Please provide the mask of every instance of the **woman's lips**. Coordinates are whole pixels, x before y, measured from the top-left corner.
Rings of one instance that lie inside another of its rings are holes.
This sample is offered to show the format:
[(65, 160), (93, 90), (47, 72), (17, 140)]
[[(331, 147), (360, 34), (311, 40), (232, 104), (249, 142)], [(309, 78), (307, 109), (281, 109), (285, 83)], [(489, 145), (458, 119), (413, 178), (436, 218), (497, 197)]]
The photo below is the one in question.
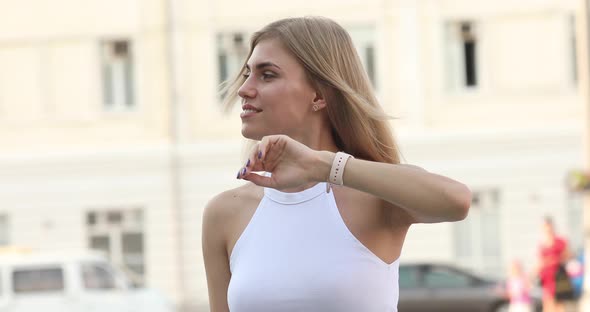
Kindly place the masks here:
[(242, 106), (242, 111), (240, 115), (241, 118), (244, 118), (253, 116), (262, 111), (262, 110), (256, 108), (256, 107), (249, 105), (246, 105)]
[(244, 109), (240, 115), (241, 118), (244, 118), (253, 116), (259, 113), (260, 111), (249, 109)]

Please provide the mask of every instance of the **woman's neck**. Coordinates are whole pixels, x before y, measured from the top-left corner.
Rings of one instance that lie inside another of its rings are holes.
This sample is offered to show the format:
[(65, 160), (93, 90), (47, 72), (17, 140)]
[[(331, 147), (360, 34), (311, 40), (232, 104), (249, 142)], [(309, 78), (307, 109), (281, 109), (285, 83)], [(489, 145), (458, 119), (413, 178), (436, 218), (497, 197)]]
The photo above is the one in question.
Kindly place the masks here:
[(304, 133), (300, 133), (292, 137), (294, 139), (314, 150), (318, 150), (335, 152), (339, 151), (334, 139), (331, 128), (328, 123), (317, 123), (308, 127), (306, 127), (306, 131)]

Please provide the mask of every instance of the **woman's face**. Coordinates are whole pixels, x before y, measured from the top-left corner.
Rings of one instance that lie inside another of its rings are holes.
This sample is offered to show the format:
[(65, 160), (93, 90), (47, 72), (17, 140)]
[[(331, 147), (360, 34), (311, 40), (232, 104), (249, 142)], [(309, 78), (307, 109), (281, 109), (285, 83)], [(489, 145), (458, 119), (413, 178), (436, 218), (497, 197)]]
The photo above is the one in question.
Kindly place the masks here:
[(285, 134), (297, 139), (302, 139), (306, 119), (314, 113), (312, 109), (313, 103), (316, 93), (306, 78), (304, 69), (298, 62), (283, 46), (277, 39), (268, 39), (260, 42), (256, 45), (247, 63), (246, 74), (246, 80), (238, 90), (238, 94), (242, 99), (242, 111), (240, 115), (242, 122), (242, 135), (248, 139), (260, 140), (264, 135)]
[(542, 225), (542, 229), (544, 237), (547, 240), (552, 240), (555, 235), (553, 224), (549, 222), (545, 221), (543, 221)]

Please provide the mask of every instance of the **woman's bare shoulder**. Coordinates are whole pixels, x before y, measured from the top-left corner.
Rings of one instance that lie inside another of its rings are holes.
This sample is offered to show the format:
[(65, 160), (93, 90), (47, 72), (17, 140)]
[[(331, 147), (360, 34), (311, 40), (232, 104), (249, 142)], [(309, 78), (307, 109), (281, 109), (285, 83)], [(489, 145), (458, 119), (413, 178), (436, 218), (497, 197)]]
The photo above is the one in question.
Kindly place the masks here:
[(205, 207), (204, 214), (204, 218), (211, 217), (209, 218), (216, 219), (220, 218), (223, 220), (227, 221), (229, 217), (232, 217), (244, 210), (245, 207), (254, 206), (254, 208), (261, 199), (263, 195), (263, 189), (250, 182), (241, 186), (219, 193), (210, 200)]

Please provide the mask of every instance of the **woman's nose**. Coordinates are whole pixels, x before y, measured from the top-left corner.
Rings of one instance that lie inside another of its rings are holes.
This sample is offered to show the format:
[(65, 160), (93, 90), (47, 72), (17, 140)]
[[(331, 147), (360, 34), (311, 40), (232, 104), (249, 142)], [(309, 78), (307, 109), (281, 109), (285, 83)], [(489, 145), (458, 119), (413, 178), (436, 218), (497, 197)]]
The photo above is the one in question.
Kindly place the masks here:
[(238, 90), (238, 95), (243, 98), (251, 98), (255, 97), (256, 93), (256, 89), (255, 88), (250, 81), (250, 80), (249, 76), (243, 83)]

